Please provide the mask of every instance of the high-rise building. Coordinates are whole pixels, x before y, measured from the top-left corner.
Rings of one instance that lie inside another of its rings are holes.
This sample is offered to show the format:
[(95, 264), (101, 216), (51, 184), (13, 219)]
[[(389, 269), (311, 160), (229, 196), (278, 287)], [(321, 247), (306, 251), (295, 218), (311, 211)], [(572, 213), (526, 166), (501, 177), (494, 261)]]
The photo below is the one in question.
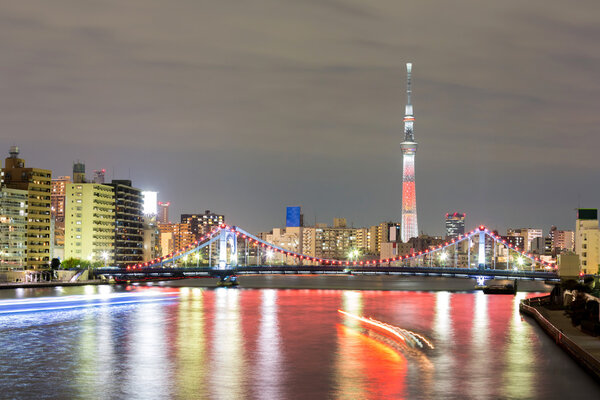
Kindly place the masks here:
[(27, 227), (27, 267), (33, 269), (44, 269), (49, 267), (50, 255), (51, 219), (51, 171), (37, 168), (26, 168), (24, 159), (19, 158), (19, 150), (17, 146), (12, 146), (10, 150), (10, 156), (6, 158), (3, 170), (5, 186), (11, 189), (27, 190), (28, 194), (27, 212), (28, 216)]
[(459, 212), (453, 212), (451, 213), (446, 213), (445, 225), (446, 227), (446, 237), (450, 239), (455, 239), (465, 234), (465, 220), (466, 214)]
[(142, 189), (134, 188), (130, 180), (112, 180), (110, 186), (114, 187), (115, 203), (115, 236), (114, 263), (118, 266), (125, 266), (131, 264), (139, 263), (143, 261), (144, 240), (143, 236), (142, 211)]
[(27, 222), (27, 213), (28, 191), (2, 187), (0, 190), (0, 270), (14, 270), (23, 269), (26, 264)]
[(418, 145), (415, 141), (413, 128), (415, 117), (414, 119), (413, 108), (411, 101), (411, 79), (412, 63), (407, 63), (407, 104), (405, 109), (404, 126), (404, 140), (401, 144), (401, 149), (403, 157), (402, 197), (402, 215), (401, 238), (403, 242), (408, 242), (409, 238), (418, 237), (418, 230), (416, 200), (415, 183), (415, 157)]
[(521, 251), (525, 251), (525, 239), (523, 236), (519, 235), (509, 235), (505, 236), (501, 236), (502, 240), (506, 241), (507, 244), (512, 246), (516, 249)]
[(575, 234), (575, 246), (576, 252), (579, 256), (581, 264), (581, 268), (584, 273), (593, 274), (597, 274), (599, 269), (600, 255), (599, 251), (600, 239), (600, 231), (598, 221), (598, 216), (597, 209), (578, 209)]
[[(364, 247), (364, 239), (361, 231), (359, 234), (360, 228), (339, 228), (323, 226), (321, 223), (313, 227), (303, 227), (301, 232), (302, 234), (302, 242), (301, 247), (303, 254), (310, 256), (319, 258), (342, 259), (347, 259), (352, 251), (357, 250), (361, 253), (365, 253), (365, 248), (359, 246), (361, 243)], [(362, 239), (359, 244), (359, 237)]]
[(146, 262), (154, 259), (160, 256), (160, 233), (155, 215), (148, 214), (143, 216), (143, 261)]
[(79, 161), (73, 163), (73, 183), (84, 183), (86, 182), (85, 173), (85, 164)]
[(281, 228), (274, 228), (272, 232), (267, 235), (265, 240), (268, 242), (287, 250), (299, 253), (302, 253), (302, 227), (297, 226), (291, 227)]
[(162, 224), (166, 224), (170, 222), (169, 219), (169, 210), (170, 202), (158, 202), (158, 211), (157, 222)]
[(51, 180), (51, 216), (54, 220), (54, 248), (64, 246), (65, 213), (66, 189), (67, 184), (71, 183), (71, 178), (68, 176), (62, 176)]
[(216, 226), (223, 224), (225, 221), (225, 216), (219, 214), (213, 213), (209, 210), (205, 210), (204, 214), (199, 213), (197, 214), (181, 214), (181, 223), (189, 223), (193, 234), (195, 238), (195, 240), (199, 240), (200, 237), (209, 232)]
[(195, 238), (193, 234), (189, 223), (159, 223), (158, 226), (160, 247), (162, 256), (165, 256), (173, 252), (189, 245), (194, 242)]
[(303, 215), (301, 212), (301, 206), (287, 206), (286, 209), (286, 227), (299, 227), (303, 226)]
[(104, 265), (112, 265), (114, 260), (115, 226), (115, 202), (114, 187), (107, 185), (92, 183), (67, 183), (66, 187), (64, 256), (65, 259), (71, 258), (80, 259), (92, 262), (100, 262)]
[(574, 251), (575, 241), (575, 232), (573, 231), (558, 230), (556, 226), (552, 226), (549, 233), (552, 243), (552, 251), (554, 255), (556, 255), (564, 251)]
[(543, 235), (542, 229), (532, 228), (520, 228), (516, 229), (507, 229), (507, 236), (522, 236), (524, 239), (524, 246), (523, 250), (529, 253), (532, 249), (532, 241), (537, 238), (541, 238)]

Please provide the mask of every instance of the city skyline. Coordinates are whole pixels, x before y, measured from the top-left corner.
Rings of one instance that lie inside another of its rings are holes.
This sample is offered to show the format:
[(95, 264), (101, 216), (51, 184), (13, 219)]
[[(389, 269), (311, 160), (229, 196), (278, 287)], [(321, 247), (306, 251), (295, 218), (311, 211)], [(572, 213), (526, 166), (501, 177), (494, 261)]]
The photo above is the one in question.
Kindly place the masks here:
[[(209, 209), (227, 215), (229, 221), (256, 232), (283, 225), (285, 205), (302, 204), (308, 224), (345, 217), (359, 227), (401, 218), (400, 162), (397, 145), (402, 132), (405, 61), (417, 64), (414, 105), (419, 109), (419, 158), (416, 166), (420, 229), (431, 234), (443, 233), (443, 215), (457, 208), (468, 213), (468, 227), (482, 224), (502, 230), (519, 226), (574, 228), (575, 207), (600, 207), (600, 190), (595, 183), (598, 115), (593, 109), (600, 92), (593, 48), (600, 37), (589, 2), (576, 9), (557, 2), (553, 7), (541, 2), (486, 5), (467, 2), (432, 10), (421, 4), (359, 6), (351, 2), (296, 5), (272, 3), (233, 11), (212, 3), (210, 20), (195, 6), (179, 4), (186, 12), (169, 13), (170, 5), (139, 7), (107, 3), (96, 10), (75, 8), (67, 0), (40, 14), (35, 3), (3, 5), (2, 44), (7, 57), (0, 67), (6, 86), (0, 116), (4, 126), (0, 146), (5, 155), (12, 144), (18, 145), (31, 167), (52, 169), (54, 177), (69, 175), (73, 160), (82, 159), (90, 169), (106, 168), (109, 179), (132, 179), (138, 188), (159, 191), (159, 200), (172, 202), (172, 215)], [(147, 25), (137, 8), (161, 22)], [(344, 29), (326, 24), (330, 18), (346, 24)], [(220, 40), (218, 47), (210, 44), (215, 34)], [(220, 19), (228, 20), (227, 30), (219, 26)], [(270, 9), (268, 20), (260, 15)]]

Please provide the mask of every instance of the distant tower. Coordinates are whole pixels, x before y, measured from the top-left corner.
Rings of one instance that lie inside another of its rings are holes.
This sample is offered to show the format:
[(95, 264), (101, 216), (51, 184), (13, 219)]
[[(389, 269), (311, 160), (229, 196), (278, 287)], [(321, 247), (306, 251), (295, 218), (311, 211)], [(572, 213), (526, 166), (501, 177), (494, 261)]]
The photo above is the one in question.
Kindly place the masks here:
[(160, 223), (166, 224), (170, 222), (169, 219), (169, 210), (170, 202), (158, 202), (158, 214), (157, 221)]
[(102, 170), (94, 170), (93, 173), (93, 183), (102, 184), (106, 183), (105, 182), (105, 176), (106, 170), (104, 169), (100, 169)]
[(73, 183), (85, 183), (85, 164), (84, 164), (79, 161), (78, 161), (73, 164)]
[(411, 79), (412, 63), (407, 63), (407, 104), (405, 109), (404, 126), (404, 140), (401, 144), (403, 159), (402, 201), (402, 214), (401, 237), (402, 241), (406, 242), (411, 238), (418, 236), (417, 212), (416, 205), (415, 180), (415, 155), (418, 146), (414, 138), (413, 126), (414, 122), (413, 109), (411, 101)]

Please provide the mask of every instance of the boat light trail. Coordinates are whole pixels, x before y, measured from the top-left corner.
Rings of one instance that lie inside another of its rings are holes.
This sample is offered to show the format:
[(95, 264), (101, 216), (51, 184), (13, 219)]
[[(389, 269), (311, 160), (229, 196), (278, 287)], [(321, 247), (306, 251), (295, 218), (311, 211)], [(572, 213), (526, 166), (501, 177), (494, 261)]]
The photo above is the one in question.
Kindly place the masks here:
[(370, 317), (368, 318), (362, 317), (352, 314), (346, 312), (341, 310), (336, 310), (340, 313), (348, 317), (355, 319), (364, 323), (369, 326), (378, 328), (383, 330), (391, 334), (395, 338), (401, 339), (403, 342), (407, 342), (407, 336), (409, 340), (416, 342), (419, 347), (423, 347), (421, 341), (427, 344), (428, 348), (434, 349), (433, 344), (423, 336), (414, 332), (397, 327), (374, 319)]
[(92, 295), (76, 295), (56, 297), (31, 298), (25, 299), (0, 301), (0, 314), (6, 314), (21, 313), (43, 311), (52, 311), (70, 309), (96, 307), (106, 305), (118, 305), (144, 303), (170, 300), (178, 296), (179, 293), (175, 291), (167, 292), (163, 292), (143, 291), (145, 292), (125, 293), (119, 293)]

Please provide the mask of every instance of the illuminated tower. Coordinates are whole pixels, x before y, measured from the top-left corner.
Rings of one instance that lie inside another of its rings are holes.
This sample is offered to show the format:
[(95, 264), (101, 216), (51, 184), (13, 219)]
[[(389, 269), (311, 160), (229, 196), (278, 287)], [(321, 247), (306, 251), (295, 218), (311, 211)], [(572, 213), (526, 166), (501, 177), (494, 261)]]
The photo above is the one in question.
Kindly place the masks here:
[(413, 126), (414, 122), (413, 109), (411, 102), (411, 77), (412, 63), (407, 63), (407, 104), (405, 109), (404, 126), (404, 140), (401, 144), (403, 159), (402, 201), (402, 211), (401, 238), (403, 242), (407, 242), (411, 238), (418, 236), (417, 212), (416, 205), (415, 180), (415, 155), (418, 146), (414, 138)]

